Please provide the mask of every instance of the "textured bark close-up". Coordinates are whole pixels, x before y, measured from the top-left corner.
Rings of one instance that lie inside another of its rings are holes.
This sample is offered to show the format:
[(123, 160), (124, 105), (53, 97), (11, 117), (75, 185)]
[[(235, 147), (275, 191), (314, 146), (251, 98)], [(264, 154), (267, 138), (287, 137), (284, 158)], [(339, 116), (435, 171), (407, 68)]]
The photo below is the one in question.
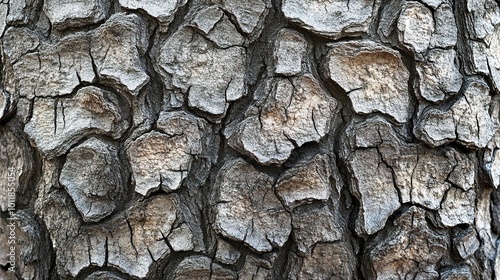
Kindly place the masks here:
[(0, 8), (0, 280), (212, 279), (271, 280), (370, 279), (430, 279), (453, 280), (500, 278), (500, 1), (486, 0), (2, 0)]

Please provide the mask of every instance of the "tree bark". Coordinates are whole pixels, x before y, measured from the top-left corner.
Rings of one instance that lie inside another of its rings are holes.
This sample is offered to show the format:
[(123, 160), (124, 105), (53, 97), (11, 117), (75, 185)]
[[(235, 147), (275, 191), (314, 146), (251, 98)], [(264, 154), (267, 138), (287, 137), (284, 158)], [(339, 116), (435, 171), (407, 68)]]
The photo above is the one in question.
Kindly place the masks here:
[(273, 0), (113, 0), (11, 0), (0, 3), (1, 64), (0, 123), (0, 279), (303, 279), (500, 279), (500, 76), (500, 3), (492, 0), (361, 0), (357, 1)]

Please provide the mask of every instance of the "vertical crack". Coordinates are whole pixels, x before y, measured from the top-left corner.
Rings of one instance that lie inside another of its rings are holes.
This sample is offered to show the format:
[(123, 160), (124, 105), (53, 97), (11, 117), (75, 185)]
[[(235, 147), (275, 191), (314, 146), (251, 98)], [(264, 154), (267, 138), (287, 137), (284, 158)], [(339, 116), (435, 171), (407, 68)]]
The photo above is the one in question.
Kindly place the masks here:
[(53, 133), (54, 137), (57, 133), (57, 129), (58, 109), (58, 105), (59, 99), (55, 99), (53, 109), (53, 127), (54, 125)]
[(138, 256), (138, 251), (134, 243), (133, 238), (133, 229), (128, 218), (126, 218), (126, 220), (130, 233), (130, 243), (132, 246), (135, 252), (136, 256), (137, 259)]

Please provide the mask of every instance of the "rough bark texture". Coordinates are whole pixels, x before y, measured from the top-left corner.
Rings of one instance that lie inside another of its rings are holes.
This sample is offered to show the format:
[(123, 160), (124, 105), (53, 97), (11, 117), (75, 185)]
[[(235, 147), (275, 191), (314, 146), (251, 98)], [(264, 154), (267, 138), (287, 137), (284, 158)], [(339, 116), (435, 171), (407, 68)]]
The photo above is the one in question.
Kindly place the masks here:
[(500, 279), (500, 2), (491, 0), (323, 0), (12, 0), (0, 2), (1, 66), (0, 95), (0, 279), (188, 279), (444, 279)]

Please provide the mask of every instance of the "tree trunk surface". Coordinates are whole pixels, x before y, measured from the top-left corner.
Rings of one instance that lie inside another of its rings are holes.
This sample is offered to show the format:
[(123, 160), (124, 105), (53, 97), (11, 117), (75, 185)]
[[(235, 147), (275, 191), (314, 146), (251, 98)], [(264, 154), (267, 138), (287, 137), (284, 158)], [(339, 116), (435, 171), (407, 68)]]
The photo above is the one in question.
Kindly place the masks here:
[(7, 0), (0, 2), (1, 65), (0, 92), (0, 279), (187, 279), (287, 279), (294, 280), (325, 279), (500, 279), (500, 98), (500, 2), (491, 0), (167, 0)]

